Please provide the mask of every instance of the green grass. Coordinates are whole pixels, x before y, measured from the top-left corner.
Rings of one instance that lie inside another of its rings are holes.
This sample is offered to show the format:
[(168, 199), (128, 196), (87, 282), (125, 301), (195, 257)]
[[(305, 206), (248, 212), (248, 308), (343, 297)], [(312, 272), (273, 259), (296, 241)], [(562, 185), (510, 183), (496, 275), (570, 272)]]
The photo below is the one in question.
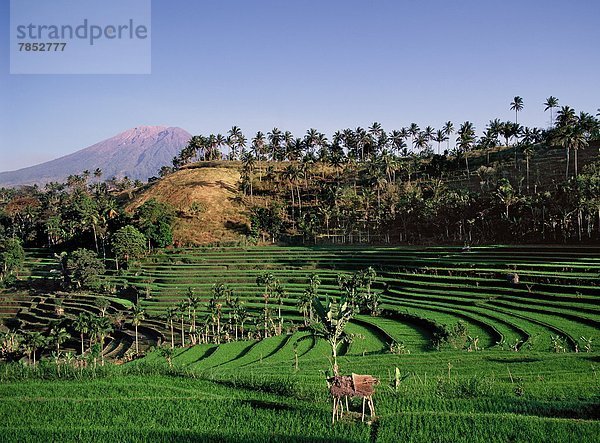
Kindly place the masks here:
[[(106, 367), (92, 379), (90, 373), (73, 379), (41, 380), (30, 374), (23, 379), (0, 366), (0, 412), (3, 418), (1, 441), (268, 441), (429, 442), (433, 441), (496, 442), (516, 441), (529, 442), (594, 442), (600, 431), (598, 406), (600, 399), (596, 356), (578, 354), (518, 353), (486, 351), (477, 353), (441, 352), (397, 356), (389, 355), (345, 356), (339, 359), (343, 372), (372, 373), (382, 379), (375, 396), (377, 421), (370, 425), (347, 419), (331, 427), (330, 406), (322, 370), (327, 368), (327, 360), (303, 355), (297, 372), (289, 362), (257, 362), (239, 367), (234, 360), (207, 374), (177, 364), (177, 356), (171, 376), (165, 362), (156, 357), (151, 368), (140, 362), (122, 367)], [(404, 377), (397, 391), (391, 387), (390, 377), (397, 366)], [(222, 344), (221, 349), (231, 347), (230, 356), (238, 354), (236, 343)], [(49, 379), (53, 370), (48, 366), (43, 374)], [(357, 402), (352, 409), (357, 411), (361, 408)]]

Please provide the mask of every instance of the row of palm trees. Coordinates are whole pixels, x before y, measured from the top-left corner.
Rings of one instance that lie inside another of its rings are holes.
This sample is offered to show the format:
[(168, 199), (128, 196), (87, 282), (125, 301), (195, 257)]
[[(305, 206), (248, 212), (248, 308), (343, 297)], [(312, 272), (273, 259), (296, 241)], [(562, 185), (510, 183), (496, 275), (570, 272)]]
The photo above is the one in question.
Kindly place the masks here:
[[(326, 162), (336, 169), (349, 161), (364, 162), (383, 156), (405, 158), (416, 155), (430, 159), (434, 154), (433, 143), (437, 143), (437, 154), (441, 155), (441, 146), (446, 141), (446, 149), (444, 154), (464, 158), (467, 176), (470, 176), (468, 153), (474, 150), (484, 150), (489, 164), (489, 154), (492, 149), (501, 146), (500, 137), (504, 139), (504, 146), (514, 146), (516, 168), (518, 152), (522, 152), (528, 163), (535, 145), (541, 143), (565, 148), (567, 162), (566, 173), (568, 179), (571, 151), (575, 156), (575, 176), (578, 172), (577, 151), (587, 146), (591, 138), (598, 138), (600, 134), (600, 119), (584, 111), (578, 114), (570, 106), (562, 106), (555, 115), (554, 111), (559, 107), (559, 100), (551, 95), (544, 103), (544, 111), (550, 111), (551, 127), (547, 129), (524, 127), (518, 123), (519, 114), (524, 108), (524, 100), (517, 95), (510, 104), (510, 109), (515, 111), (515, 122), (492, 119), (486, 126), (481, 136), (477, 136), (473, 123), (466, 121), (456, 130), (452, 121), (447, 121), (439, 130), (429, 126), (422, 129), (415, 123), (399, 130), (386, 132), (377, 121), (367, 128), (347, 129), (335, 132), (330, 140), (322, 133), (313, 128), (309, 129), (303, 138), (296, 138), (288, 131), (283, 132), (276, 127), (265, 135), (261, 130), (251, 139), (250, 145), (239, 127), (233, 126), (226, 135), (194, 136), (173, 161), (175, 169), (193, 161), (222, 159), (221, 149), (228, 147), (226, 159), (243, 161), (242, 186), (252, 195), (252, 179), (254, 170), (258, 164), (258, 179), (262, 180), (262, 162), (267, 161), (279, 161)], [(451, 151), (449, 142), (456, 131), (456, 140)]]
[[(6, 356), (10, 354), (14, 355), (23, 354), (27, 356), (29, 361), (35, 366), (39, 351), (52, 349), (52, 355), (57, 358), (62, 355), (61, 346), (66, 342), (73, 338), (68, 331), (78, 332), (80, 344), (80, 357), (91, 356), (95, 361), (99, 356), (104, 365), (104, 342), (116, 328), (122, 326), (123, 318), (119, 317), (112, 318), (106, 315), (107, 303), (98, 303), (100, 310), (100, 316), (86, 311), (82, 312), (74, 318), (52, 323), (47, 333), (39, 331), (9, 331), (0, 338), (0, 355)], [(139, 336), (138, 329), (145, 317), (144, 309), (138, 304), (132, 307), (130, 314), (131, 322), (135, 329), (135, 353), (139, 355)], [(103, 300), (109, 303), (104, 297), (97, 300)]]
[[(219, 344), (224, 340), (229, 341), (233, 339), (237, 340), (245, 335), (245, 325), (252, 317), (245, 306), (229, 287), (223, 284), (214, 284), (211, 290), (211, 297), (204, 303), (192, 288), (188, 288), (187, 298), (179, 303), (169, 307), (165, 316), (166, 324), (170, 331), (170, 347), (175, 348), (175, 329), (179, 328), (181, 346), (188, 344), (194, 345), (200, 343), (211, 343)], [(224, 310), (227, 314), (224, 319)]]

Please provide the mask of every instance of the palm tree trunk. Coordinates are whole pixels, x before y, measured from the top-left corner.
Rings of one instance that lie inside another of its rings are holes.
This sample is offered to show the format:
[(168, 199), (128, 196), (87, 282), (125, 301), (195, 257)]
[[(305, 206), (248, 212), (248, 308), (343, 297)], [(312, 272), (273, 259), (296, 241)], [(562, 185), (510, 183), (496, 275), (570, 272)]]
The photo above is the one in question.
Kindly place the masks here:
[(579, 176), (578, 175), (578, 150), (576, 149), (574, 149), (574, 161), (575, 173), (575, 177)]
[(527, 186), (527, 190), (529, 194), (530, 186), (530, 182), (529, 165), (529, 156), (526, 156), (526, 168)]
[(569, 147), (567, 147), (566, 150), (566, 170), (565, 179), (567, 179), (568, 181), (569, 165)]
[(135, 340), (136, 350), (136, 354), (139, 354), (138, 336), (138, 326), (136, 322), (135, 327)]
[(171, 319), (170, 323), (171, 337), (171, 348), (174, 349), (174, 331), (173, 322)]
[(82, 333), (80, 334), (81, 338), (81, 355), (85, 354), (84, 353), (84, 334)]
[(92, 228), (94, 237), (95, 247), (97, 254), (99, 254), (99, 250), (97, 237), (97, 233), (95, 224), (92, 223)]

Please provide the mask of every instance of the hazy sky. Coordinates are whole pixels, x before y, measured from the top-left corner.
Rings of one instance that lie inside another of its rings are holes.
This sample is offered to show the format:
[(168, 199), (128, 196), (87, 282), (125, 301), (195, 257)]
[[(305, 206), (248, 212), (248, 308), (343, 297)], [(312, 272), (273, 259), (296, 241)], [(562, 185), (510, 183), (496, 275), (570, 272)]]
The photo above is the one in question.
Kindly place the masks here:
[(385, 129), (397, 129), (412, 122), (438, 127), (445, 121), (473, 121), (479, 133), (491, 118), (512, 119), (509, 103), (516, 94), (522, 96), (526, 105), (518, 120), (525, 125), (546, 126), (550, 118), (541, 105), (550, 94), (579, 111), (595, 112), (600, 105), (600, 25), (600, 1), (528, 0), (511, 1), (293, 0), (153, 0), (152, 5), (152, 75), (9, 75), (8, 40), (9, 14), (8, 0), (0, 0), (0, 171), (24, 167), (64, 155), (138, 125), (177, 125), (193, 133), (225, 133), (233, 124), (240, 126), (249, 139), (258, 129), (266, 132), (275, 126), (301, 136), (311, 126), (330, 135), (334, 130), (381, 122)]

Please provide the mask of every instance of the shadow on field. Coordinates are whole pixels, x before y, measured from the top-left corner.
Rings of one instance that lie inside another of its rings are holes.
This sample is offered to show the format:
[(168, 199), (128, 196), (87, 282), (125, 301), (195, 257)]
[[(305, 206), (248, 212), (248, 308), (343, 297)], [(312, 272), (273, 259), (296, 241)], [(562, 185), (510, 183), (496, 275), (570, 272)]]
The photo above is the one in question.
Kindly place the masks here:
[(487, 360), (491, 362), (504, 363), (502, 364), (517, 363), (530, 363), (542, 361), (542, 360), (538, 358), (528, 357), (488, 357)]
[(248, 400), (240, 400), (240, 404), (248, 405), (255, 409), (270, 410), (276, 411), (289, 410), (296, 410), (297, 408), (285, 404), (274, 402), (267, 401), (261, 400), (252, 399)]

